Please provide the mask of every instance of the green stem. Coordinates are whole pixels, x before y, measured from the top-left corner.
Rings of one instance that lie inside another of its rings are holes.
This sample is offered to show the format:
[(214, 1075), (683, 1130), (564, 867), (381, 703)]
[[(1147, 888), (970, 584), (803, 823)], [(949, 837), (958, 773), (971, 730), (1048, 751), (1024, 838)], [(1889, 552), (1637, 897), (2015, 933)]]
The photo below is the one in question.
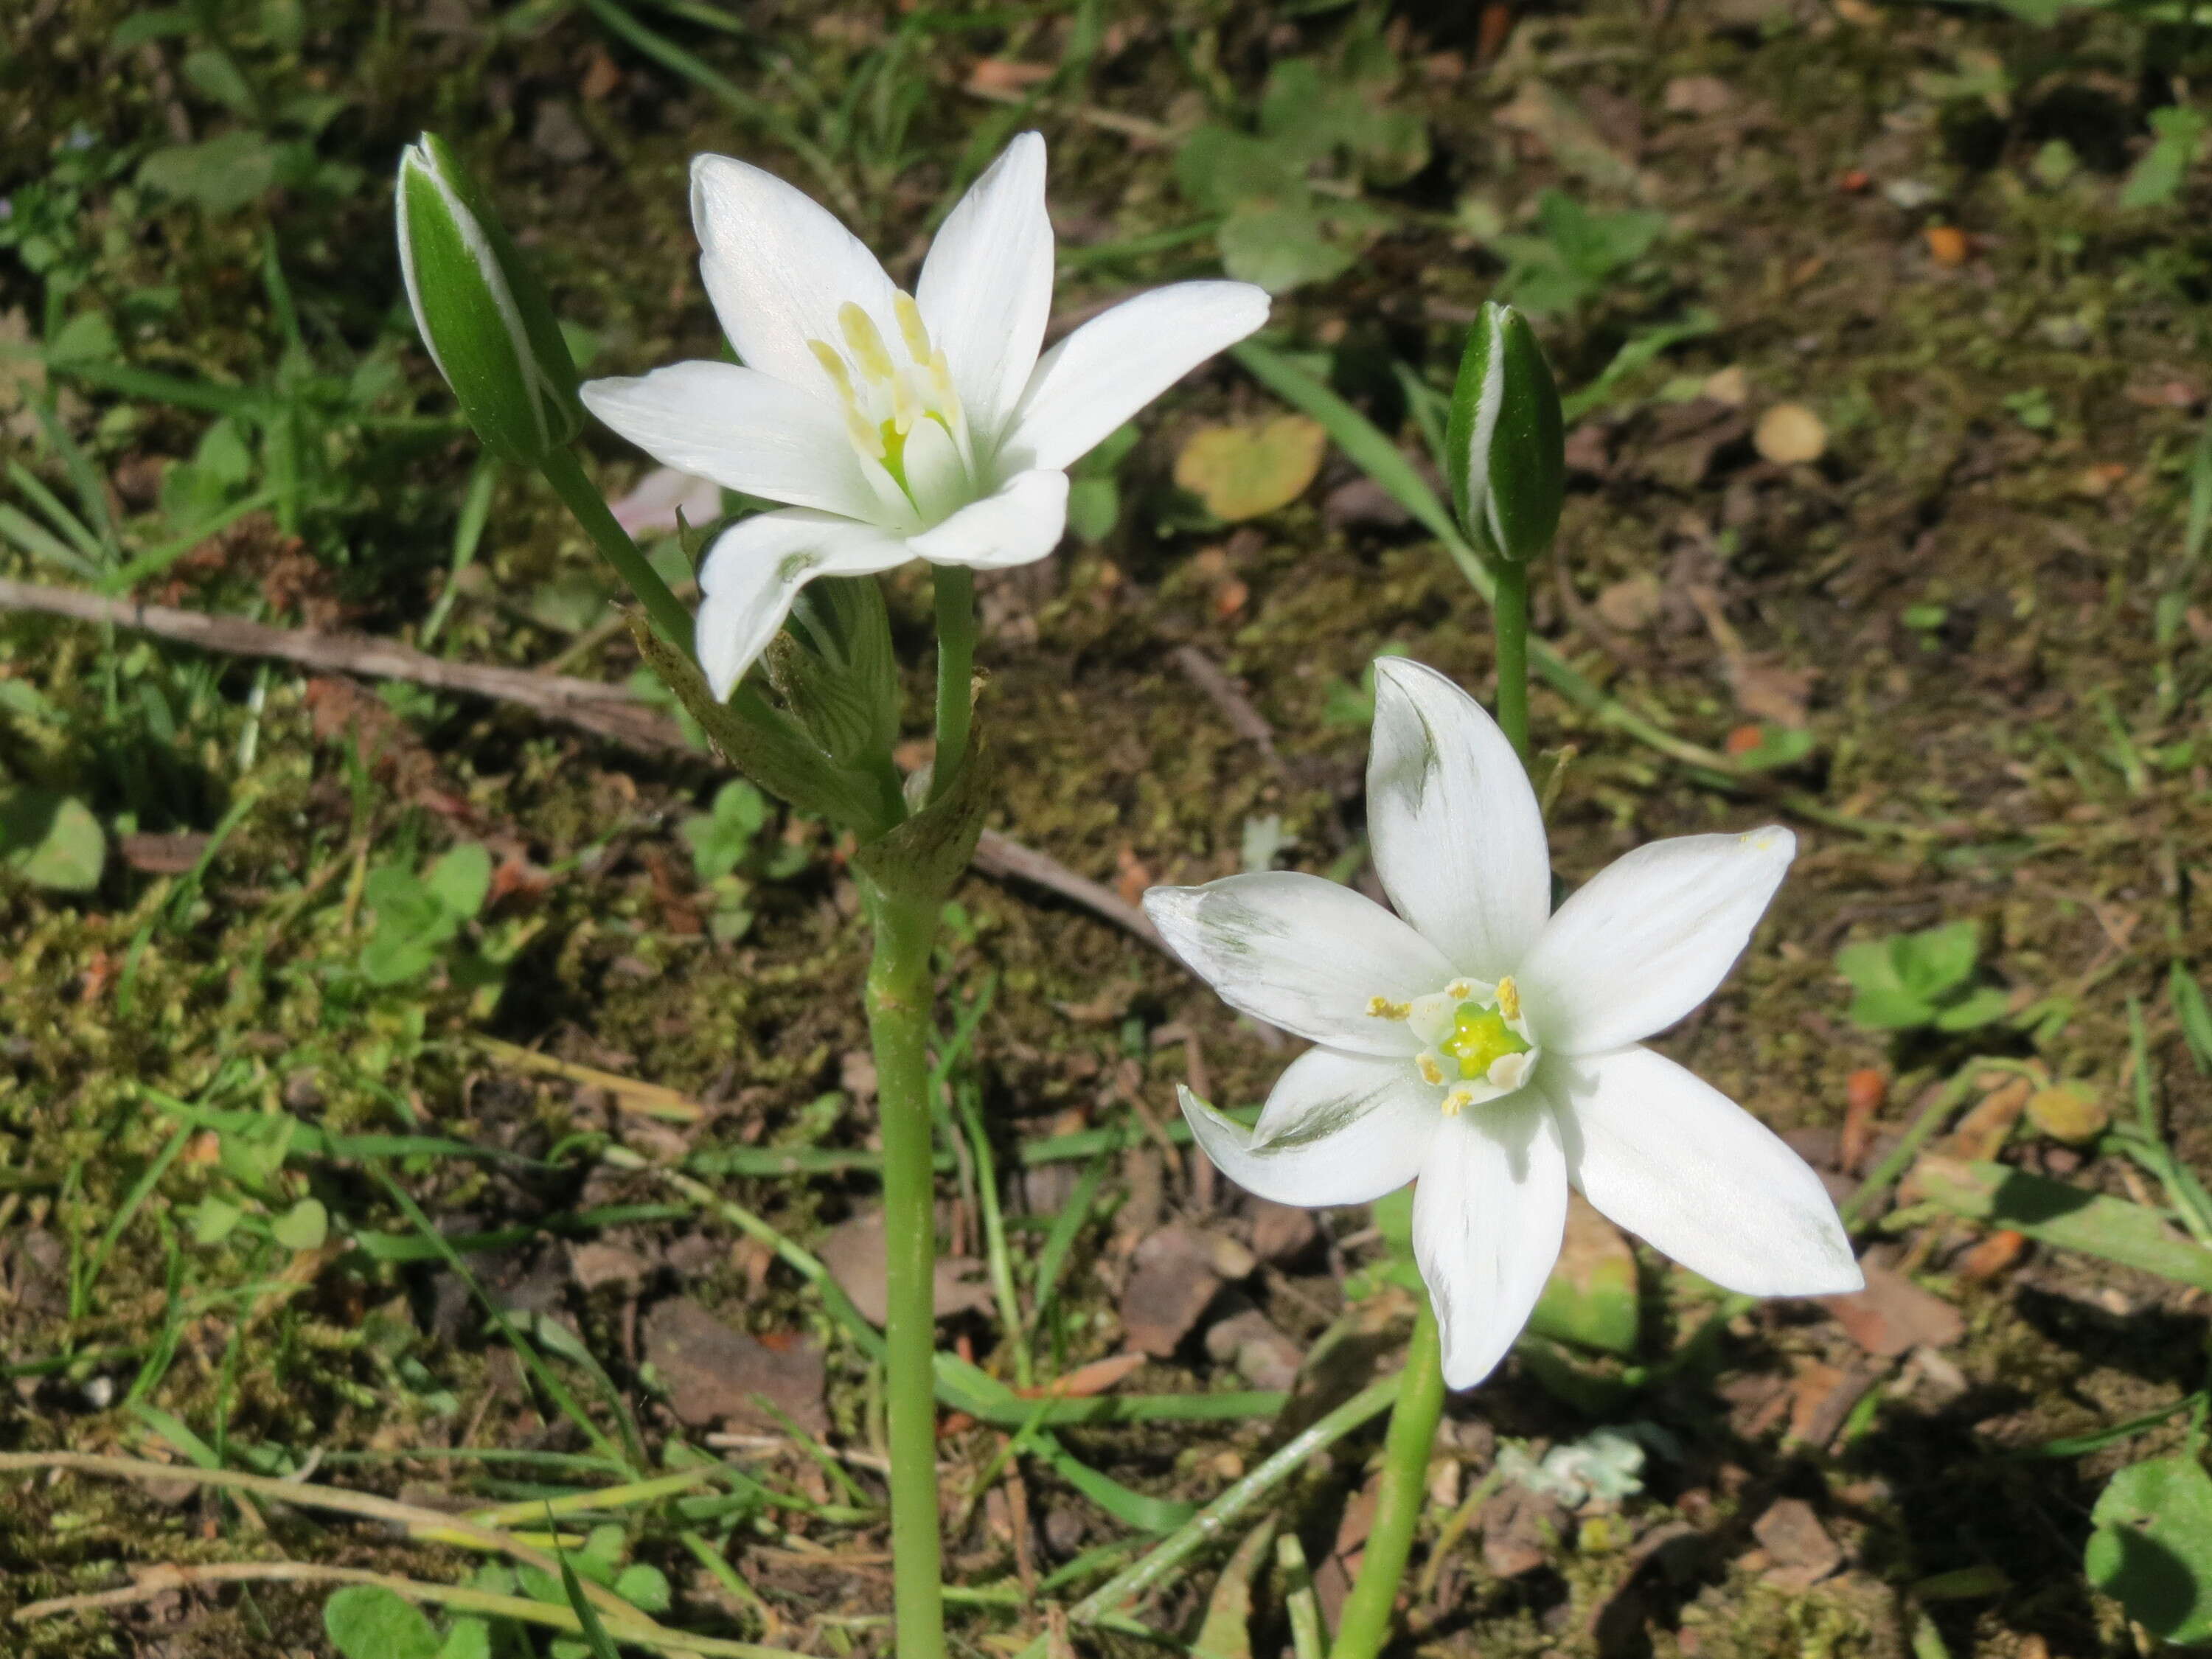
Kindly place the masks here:
[(884, 1329), (896, 1650), (906, 1659), (942, 1659), (945, 1653), (936, 1462), (933, 1283), (935, 1235), (933, 1148), (927, 1048), (930, 1029), (931, 959), (938, 907), (926, 899), (890, 894), (869, 882), (862, 887), (875, 936), (865, 997), (876, 1065), (883, 1157), (887, 1318)]
[(939, 647), (937, 691), (937, 738), (930, 793), (932, 800), (941, 795), (958, 773), (969, 744), (972, 702), (973, 657), (975, 635), (972, 572), (962, 566), (933, 566), (936, 622)]
[(1408, 1349), (1401, 1390), (1389, 1423), (1376, 1510), (1356, 1583), (1344, 1605), (1330, 1659), (1375, 1659), (1389, 1638), (1397, 1593), (1403, 1580), (1417, 1523), (1425, 1499), (1428, 1459), (1443, 1404), (1440, 1333), (1434, 1312), (1425, 1297)]
[(656, 629), (677, 647), (694, 657), (692, 616), (654, 570), (611, 514), (599, 491), (588, 481), (571, 450), (556, 449), (542, 463), (542, 471), (573, 514), (647, 612)]
[(1496, 648), (1498, 720), (1527, 770), (1529, 759), (1528, 729), (1528, 599), (1526, 565), (1501, 560), (1495, 566), (1495, 593), (1492, 609)]

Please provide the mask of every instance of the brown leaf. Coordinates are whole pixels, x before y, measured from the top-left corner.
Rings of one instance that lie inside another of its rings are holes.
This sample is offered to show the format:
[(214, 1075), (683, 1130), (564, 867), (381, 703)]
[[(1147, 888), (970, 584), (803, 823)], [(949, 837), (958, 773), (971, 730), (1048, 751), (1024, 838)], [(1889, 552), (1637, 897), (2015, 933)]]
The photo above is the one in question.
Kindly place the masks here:
[(126, 863), (134, 869), (148, 873), (168, 875), (185, 873), (195, 866), (211, 838), (205, 833), (185, 832), (182, 833), (133, 833), (118, 836), (118, 848)]
[(1169, 1358), (1195, 1324), (1220, 1287), (1212, 1242), (1194, 1229), (1176, 1224), (1152, 1234), (1136, 1248), (1129, 1279), (1122, 1295), (1120, 1311), (1127, 1339), (1133, 1346), (1156, 1358)]
[[(832, 1229), (816, 1253), (855, 1307), (872, 1322), (881, 1326), (888, 1316), (884, 1215), (879, 1209), (854, 1217)], [(967, 1312), (990, 1312), (996, 1304), (981, 1262), (971, 1257), (942, 1255), (936, 1259), (933, 1281), (936, 1316), (941, 1321)]]
[(1487, 1500), (1480, 1513), (1484, 1565), (1494, 1576), (1504, 1578), (1519, 1577), (1547, 1565), (1567, 1526), (1566, 1513), (1555, 1500), (1510, 1484)]
[(1844, 1553), (1826, 1531), (1808, 1504), (1797, 1498), (1783, 1498), (1771, 1504), (1753, 1526), (1753, 1534), (1772, 1564), (1765, 1576), (1779, 1587), (1801, 1592), (1833, 1573), (1844, 1564)]
[(1148, 1363), (1148, 1357), (1141, 1352), (1124, 1352), (1084, 1364), (1046, 1384), (1017, 1390), (1024, 1398), (1087, 1398), (1105, 1393)]
[(1804, 465), (1818, 459), (1825, 452), (1828, 440), (1826, 426), (1814, 412), (1802, 404), (1786, 403), (1775, 405), (1763, 413), (1753, 432), (1753, 444), (1762, 458), (1777, 465)]
[(1917, 1286), (1903, 1274), (1869, 1261), (1862, 1264), (1867, 1283), (1863, 1291), (1816, 1299), (1834, 1316), (1855, 1342), (1869, 1353), (1886, 1358), (1897, 1357), (1921, 1346), (1942, 1348), (1958, 1341), (1964, 1334), (1964, 1320), (1950, 1304)]
[(1887, 1099), (1887, 1079), (1883, 1072), (1871, 1067), (1854, 1070), (1845, 1080), (1846, 1113), (1840, 1139), (1839, 1164), (1844, 1174), (1856, 1174), (1870, 1145), (1875, 1121)]
[(647, 1317), (643, 1334), (646, 1355), (668, 1389), (670, 1407), (685, 1425), (699, 1429), (730, 1420), (750, 1428), (773, 1431), (781, 1425), (752, 1399), (761, 1395), (801, 1426), (819, 1434), (830, 1426), (823, 1400), (824, 1364), (820, 1348), (809, 1341), (796, 1341), (782, 1352), (728, 1325), (691, 1298), (681, 1297), (658, 1305)]

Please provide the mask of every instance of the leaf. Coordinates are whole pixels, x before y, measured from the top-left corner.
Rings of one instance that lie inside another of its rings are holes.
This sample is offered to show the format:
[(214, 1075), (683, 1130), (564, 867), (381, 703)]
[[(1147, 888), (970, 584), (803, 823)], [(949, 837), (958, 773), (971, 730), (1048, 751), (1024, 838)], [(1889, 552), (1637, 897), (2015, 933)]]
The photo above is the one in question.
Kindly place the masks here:
[(585, 1595), (567, 1552), (560, 1549), (556, 1541), (555, 1550), (561, 1573), (562, 1587), (568, 1603), (582, 1627), (583, 1635), (595, 1659), (620, 1659), (593, 1607)]
[(2002, 1018), (2009, 1008), (2011, 999), (2004, 990), (1986, 986), (1972, 992), (1965, 998), (1937, 1011), (1934, 1023), (1938, 1030), (1954, 1032), (1979, 1028)]
[(1232, 523), (1261, 516), (1296, 501), (1314, 483), (1327, 448), (1328, 433), (1319, 422), (1304, 415), (1285, 414), (1255, 425), (1215, 426), (1201, 428), (1185, 441), (1174, 465), (1175, 483), (1197, 495), (1212, 515)]
[(672, 1601), (672, 1588), (664, 1572), (647, 1564), (635, 1564), (622, 1570), (612, 1586), (618, 1595), (647, 1613), (659, 1614), (667, 1611)]
[(435, 1629), (420, 1610), (389, 1589), (374, 1585), (357, 1585), (338, 1589), (326, 1601), (324, 1610), (325, 1630), (343, 1659), (439, 1659), (441, 1641)]
[(1578, 1195), (1571, 1195), (1561, 1254), (1528, 1321), (1528, 1328), (1540, 1335), (1625, 1356), (1634, 1355), (1639, 1328), (1637, 1262), (1633, 1251), (1623, 1235)]
[(2212, 1250), (2177, 1236), (2162, 1216), (2148, 1207), (1990, 1162), (1966, 1162), (1930, 1156), (1922, 1158), (1912, 1176), (1928, 1200), (1969, 1218), (2018, 1231), (2041, 1243), (2107, 1259), (2212, 1292)]
[(0, 792), (0, 863), (33, 885), (57, 891), (87, 892), (97, 887), (106, 862), (106, 836), (97, 818), (81, 801), (55, 791), (27, 787)]
[(769, 815), (768, 799), (751, 783), (735, 779), (719, 790), (708, 812), (690, 817), (679, 825), (678, 833), (691, 848), (696, 872), (702, 885), (732, 873), (744, 859)]
[(2094, 1530), (2085, 1553), (2084, 1567), (2090, 1580), (2121, 1601), (2130, 1618), (2160, 1639), (2182, 1646), (2212, 1641), (2212, 1480), (2192, 1456), (2185, 1454), (2137, 1464), (2116, 1474), (2102, 1493), (2092, 1515)]
[(1222, 1569), (1210, 1598), (1205, 1619), (1189, 1651), (1194, 1659), (1253, 1659), (1250, 1625), (1253, 1608), (1251, 1581), (1273, 1534), (1274, 1522), (1270, 1517), (1248, 1534)]
[(256, 132), (241, 130), (198, 143), (158, 149), (148, 155), (137, 171), (139, 184), (165, 194), (193, 202), (208, 213), (222, 216), (246, 206), (278, 181), (283, 153)]
[(437, 860), (424, 874), (423, 888), (455, 918), (470, 919), (478, 912), (489, 891), (493, 867), (488, 849), (479, 843), (466, 843), (452, 849)]
[(218, 1243), (233, 1231), (244, 1215), (240, 1207), (223, 1200), (210, 1195), (202, 1198), (191, 1213), (192, 1237), (196, 1243), (204, 1246)]
[(1972, 973), (1978, 951), (1979, 930), (1972, 921), (1962, 921), (1919, 933), (1899, 936), (1888, 942), (1899, 981), (1905, 989), (1931, 1000), (1962, 982)]
[(887, 893), (935, 904), (948, 896), (971, 861), (990, 802), (990, 784), (994, 764), (991, 751), (978, 732), (958, 773), (945, 793), (876, 840), (864, 843), (852, 854), (852, 866)]
[(1322, 198), (1304, 189), (1285, 199), (1239, 204), (1215, 233), (1226, 274), (1278, 295), (1306, 284), (1329, 280), (1349, 270), (1386, 222), (1376, 210), (1360, 202)]
[(329, 1220), (326, 1206), (313, 1197), (302, 1199), (271, 1223), (270, 1232), (276, 1242), (288, 1249), (298, 1251), (318, 1249), (327, 1238)]
[(456, 1620), (449, 1628), (443, 1647), (440, 1650), (436, 1659), (490, 1659), (490, 1627), (485, 1620), (465, 1617)]
[(2125, 210), (2164, 204), (2179, 196), (2208, 126), (2206, 116), (2186, 105), (2172, 105), (2153, 111), (2148, 118), (2155, 136), (2153, 143), (2134, 166), (2119, 196), (2119, 205)]
[(1870, 989), (1861, 991), (1850, 1006), (1848, 1016), (1853, 1023), (1869, 1030), (1911, 1030), (1928, 1024), (1937, 1014), (1934, 1006), (1903, 990)]

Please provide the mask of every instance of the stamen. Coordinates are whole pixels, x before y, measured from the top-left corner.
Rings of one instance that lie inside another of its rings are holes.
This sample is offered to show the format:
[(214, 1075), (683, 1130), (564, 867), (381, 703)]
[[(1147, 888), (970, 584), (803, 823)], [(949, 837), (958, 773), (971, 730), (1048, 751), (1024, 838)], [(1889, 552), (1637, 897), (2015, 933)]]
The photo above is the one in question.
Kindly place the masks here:
[(1416, 1056), (1416, 1066), (1425, 1082), (1433, 1086), (1440, 1086), (1446, 1081), (1446, 1074), (1440, 1063), (1432, 1054), (1425, 1051)]
[(1404, 1021), (1410, 1018), (1411, 1004), (1394, 1002), (1381, 995), (1371, 997), (1365, 1012), (1369, 1017), (1395, 1021)]
[(907, 374), (899, 373), (891, 382), (891, 426), (902, 436), (909, 432), (923, 411), (920, 400), (916, 398)]
[(900, 291), (895, 295), (893, 308), (896, 319), (911, 358), (917, 364), (928, 364), (933, 355), (930, 339), (916, 301), (907, 292)]
[(878, 462), (884, 461), (889, 453), (878, 425), (866, 420), (849, 402), (845, 411), (848, 432), (856, 447), (864, 454)]
[(1445, 994), (1458, 1001), (1464, 1001), (1473, 997), (1474, 990), (1472, 981), (1463, 979), (1452, 981), (1445, 988)]
[(1497, 989), (1498, 1007), (1507, 1021), (1513, 1021), (1521, 1018), (1521, 1003), (1516, 983), (1510, 975), (1499, 980)]
[(857, 402), (848, 368), (842, 356), (824, 341), (811, 339), (806, 343), (812, 354), (836, 386), (842, 400), (848, 409), (855, 407)]
[(1446, 1117), (1455, 1117), (1474, 1102), (1474, 1091), (1465, 1088), (1455, 1088), (1444, 1097), (1441, 1109)]
[(861, 307), (850, 301), (842, 303), (838, 313), (839, 323), (853, 357), (866, 375), (876, 381), (890, 380), (895, 371), (893, 363), (875, 323)]

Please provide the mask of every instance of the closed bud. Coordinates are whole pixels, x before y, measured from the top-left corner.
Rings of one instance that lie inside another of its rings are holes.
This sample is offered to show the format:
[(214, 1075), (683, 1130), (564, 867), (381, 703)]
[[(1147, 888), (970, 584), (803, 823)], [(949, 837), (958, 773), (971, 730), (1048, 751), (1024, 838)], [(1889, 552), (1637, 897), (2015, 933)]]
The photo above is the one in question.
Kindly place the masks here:
[(583, 422), (575, 368), (545, 295), (475, 183), (442, 139), (427, 133), (402, 155), (396, 194), (398, 250), (407, 293), (421, 336), (471, 425), (488, 448), (506, 459), (532, 465), (573, 439)]
[(830, 756), (842, 766), (866, 769), (888, 758), (897, 737), (898, 685), (887, 614), (879, 586), (873, 576), (817, 579), (797, 599), (786, 629), (767, 653), (766, 664), (771, 681), (793, 714)]
[(1549, 550), (1556, 533), (1565, 486), (1563, 417), (1556, 384), (1528, 320), (1511, 307), (1486, 301), (1469, 334), (1455, 387), (1445, 449), (1457, 516), (1469, 538), (1487, 556), (1521, 564)]

